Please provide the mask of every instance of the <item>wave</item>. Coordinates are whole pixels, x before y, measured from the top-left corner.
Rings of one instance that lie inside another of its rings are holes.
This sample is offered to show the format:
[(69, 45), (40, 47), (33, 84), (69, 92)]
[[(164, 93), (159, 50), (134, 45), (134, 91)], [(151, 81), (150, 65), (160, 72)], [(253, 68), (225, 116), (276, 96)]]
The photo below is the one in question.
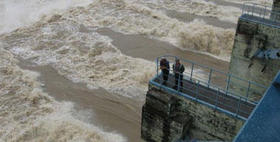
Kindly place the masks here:
[(0, 48), (0, 115), (0, 123), (1, 127), (0, 134), (0, 141), (24, 141), (32, 142), (39, 141), (77, 141), (112, 142), (126, 142), (125, 138), (119, 134), (106, 132), (101, 129), (80, 120), (74, 116), (73, 104), (66, 102), (58, 102), (44, 93), (40, 87), (40, 83), (37, 81), (38, 73), (33, 72), (21, 69), (16, 65), (17, 61), (11, 53), (5, 50)]
[(144, 100), (144, 95), (147, 88), (146, 84), (155, 72), (154, 63), (145, 60), (126, 56), (121, 53), (120, 50), (113, 46), (110, 38), (101, 35), (91, 29), (87, 31), (81, 31), (81, 24), (76, 21), (71, 20), (55, 15), (45, 23), (38, 23), (31, 28), (24, 28), (3, 36), (1, 40), (3, 44), (3, 47), (9, 49), (13, 54), (18, 55), (24, 59), (28, 59), (40, 65), (44, 65), (51, 64), (58, 72), (60, 74), (75, 82), (83, 82), (87, 84), (89, 88), (96, 88), (100, 87), (104, 88), (110, 92), (129, 97), (139, 97)]
[[(191, 9), (193, 13), (206, 16), (212, 16), (231, 21), (236, 18), (240, 11), (230, 7), (223, 8), (212, 3), (201, 1), (193, 1), (189, 4), (184, 1), (156, 1), (100, 0), (73, 0), (69, 1), (63, 0), (42, 0), (38, 1), (34, 0), (16, 1), (5, 0), (0, 2), (0, 19), (4, 19), (0, 24), (0, 61), (0, 127), (0, 141), (85, 141), (108, 142), (123, 142), (127, 139), (116, 133), (109, 133), (76, 117), (77, 112), (73, 109), (73, 104), (68, 102), (58, 102), (43, 92), (37, 79), (38, 73), (20, 69), (14, 55), (27, 59), (39, 65), (51, 65), (62, 75), (73, 81), (86, 83), (89, 88), (103, 87), (110, 92), (133, 98), (140, 98), (143, 102), (147, 88), (147, 83), (155, 73), (155, 63), (146, 60), (130, 57), (122, 54), (119, 49), (112, 45), (113, 40), (94, 31), (101, 27), (108, 27), (123, 33), (142, 34), (172, 43), (182, 49), (193, 49), (228, 59), (232, 47), (234, 36), (234, 30), (219, 28), (207, 25), (204, 21), (194, 20), (188, 24), (167, 16), (159, 9), (164, 8), (178, 10)], [(196, 70), (197, 75), (203, 79), (208, 79), (203, 70)], [(228, 15), (234, 11), (233, 17)], [(186, 68), (186, 72), (190, 72), (190, 68)], [(68, 8), (88, 5), (84, 7)]]
[[(180, 11), (184, 11), (198, 15), (214, 17), (236, 23), (237, 19), (241, 13), (240, 8), (220, 6), (210, 1), (206, 2), (202, 0), (196, 1), (169, 1), (163, 0), (159, 1), (127, 0), (97, 0), (93, 1), (89, 0), (77, 0), (67, 1), (63, 0), (55, 1), (42, 1), (29, 0), (18, 2), (15, 0), (11, 1), (4, 1), (0, 2), (0, 6), (3, 12), (0, 12), (0, 18), (4, 19), (0, 26), (0, 33), (8, 32), (17, 28), (34, 22), (39, 20), (44, 21), (57, 12), (57, 11), (71, 7), (83, 5), (90, 5), (85, 7), (80, 7), (74, 8), (63, 13), (65, 18), (71, 18), (75, 21), (79, 21), (87, 26), (108, 27), (124, 33), (143, 34), (166, 41), (168, 41), (182, 49), (193, 49), (214, 55), (225, 60), (229, 60), (230, 53), (233, 43), (234, 29), (224, 29), (210, 26), (201, 20), (196, 20), (190, 23), (181, 22), (171, 17), (166, 16), (164, 12), (160, 9), (165, 8)], [(256, 1), (262, 3), (267, 1), (261, 0)], [(234, 2), (243, 1), (241, 0), (235, 0)], [(273, 2), (270, 0), (269, 3)]]
[(272, 5), (273, 1), (274, 0), (226, 0), (226, 1), (238, 3), (251, 2), (252, 2), (260, 4), (265, 4)]
[(87, 5), (93, 1), (91, 0), (1, 0), (0, 3), (0, 17), (1, 21), (0, 26), (0, 34), (10, 32), (16, 29), (21, 27), (30, 25), (41, 19), (43, 17), (47, 17), (50, 15), (61, 13), (63, 11), (72, 7), (80, 6), (84, 6)]
[(164, 9), (173, 10), (186, 13), (197, 15), (201, 16), (214, 17), (221, 20), (230, 22), (237, 23), (237, 20), (241, 13), (241, 9), (236, 7), (218, 5), (211, 1), (198, 0), (194, 0), (182, 1), (181, 0), (171, 1), (168, 0), (152, 1), (149, 2), (142, 0), (136, 2), (151, 8), (152, 9)]
[(201, 20), (195, 20), (189, 23), (180, 22), (177, 19), (171, 18), (165, 15), (164, 12), (155, 10), (143, 5), (137, 3), (124, 1), (124, 0), (107, 0), (103, 1), (99, 1), (90, 5), (88, 9), (92, 9), (90, 14), (85, 16), (82, 11), (75, 11), (75, 13), (80, 13), (77, 20), (90, 21), (89, 25), (97, 25), (103, 27), (109, 27), (113, 29), (124, 33), (135, 34), (142, 34), (165, 41), (167, 41), (173, 44), (182, 49), (192, 49), (209, 53), (224, 59), (229, 60), (231, 49), (233, 45), (234, 29), (225, 29), (212, 26), (208, 25)]

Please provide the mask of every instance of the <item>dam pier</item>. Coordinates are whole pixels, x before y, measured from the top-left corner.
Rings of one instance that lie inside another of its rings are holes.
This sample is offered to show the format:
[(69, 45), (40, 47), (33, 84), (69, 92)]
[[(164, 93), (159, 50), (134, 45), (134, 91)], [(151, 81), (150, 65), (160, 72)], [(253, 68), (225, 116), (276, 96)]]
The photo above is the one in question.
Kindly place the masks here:
[[(279, 11), (280, 7), (280, 0), (274, 0), (272, 7), (250, 3), (244, 3), (241, 16), (238, 21), (230, 64), (229, 72), (226, 73), (185, 59), (180, 59), (186, 69), (183, 75), (183, 87), (179, 89), (174, 89), (175, 82), (174, 75), (170, 69), (169, 79), (166, 85), (163, 85), (162, 74), (159, 68), (159, 61), (164, 58), (172, 62), (180, 57), (169, 55), (160, 56), (156, 60), (156, 66), (157, 70), (155, 77), (150, 80), (149, 84), (149, 88), (146, 95), (146, 101), (142, 109), (141, 138), (148, 142), (176, 142), (193, 140), (210, 141), (251, 141), (247, 138), (258, 138), (257, 141), (267, 137), (266, 141), (270, 141), (279, 140), (279, 134), (276, 130), (280, 127), (277, 123), (280, 122), (272, 121), (276, 124), (270, 123), (260, 123), (260, 119), (265, 122), (271, 119), (259, 115), (265, 110), (270, 114), (280, 115), (279, 108), (275, 106), (275, 101), (280, 99), (277, 95), (280, 95), (277, 75), (280, 68), (280, 44), (279, 40), (280, 26), (280, 15)], [(262, 131), (270, 131), (262, 135)], [(274, 108), (268, 110), (267, 107)], [(252, 129), (256, 127), (261, 129)]]

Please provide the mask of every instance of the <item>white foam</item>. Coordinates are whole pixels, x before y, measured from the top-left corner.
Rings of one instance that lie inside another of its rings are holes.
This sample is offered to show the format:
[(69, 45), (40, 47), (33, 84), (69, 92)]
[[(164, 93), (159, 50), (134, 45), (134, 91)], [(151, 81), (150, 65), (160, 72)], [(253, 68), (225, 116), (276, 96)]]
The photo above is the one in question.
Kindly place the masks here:
[[(41, 65), (50, 64), (62, 75), (76, 82), (85, 82), (89, 88), (95, 88), (101, 87), (111, 92), (129, 97), (144, 98), (147, 87), (147, 82), (155, 73), (155, 64), (146, 60), (129, 57), (122, 54), (117, 48), (112, 45), (112, 41), (109, 37), (102, 36), (91, 29), (86, 27), (109, 27), (120, 31), (124, 33), (143, 34), (163, 40), (166, 40), (184, 49), (193, 49), (217, 55), (229, 52), (233, 41), (233, 30), (227, 30), (207, 25), (202, 21), (196, 20), (190, 23), (184, 23), (165, 15), (162, 11), (158, 11), (136, 1), (110, 0), (97, 0), (92, 4), (83, 8), (75, 8), (60, 15), (58, 14), (47, 18), (43, 18), (33, 26), (26, 28), (20, 28), (10, 34), (5, 34), (0, 37), (1, 46), (9, 49), (12, 53)], [(0, 137), (6, 140), (11, 137), (16, 141), (28, 141), (33, 137), (32, 141), (49, 140), (56, 140), (58, 134), (65, 134), (58, 140), (79, 141), (86, 141), (85, 137), (93, 141), (126, 141), (123, 137), (114, 133), (108, 133), (84, 122), (89, 120), (89, 112), (83, 112), (79, 114), (87, 116), (80, 118), (75, 116), (77, 112), (73, 115), (73, 105), (68, 103), (60, 103), (56, 102), (45, 94), (40, 89), (40, 84), (36, 80), (36, 75), (27, 73), (19, 70), (15, 63), (14, 58), (7, 53), (0, 56), (1, 62), (0, 66), (5, 68), (4, 72), (9, 76), (10, 80), (4, 80), (0, 75), (1, 83), (0, 92), (2, 96), (11, 91), (12, 85), (19, 85), (14, 88), (20, 87), (17, 91), (18, 97), (11, 98), (7, 95), (1, 98), (0, 101), (6, 101), (10, 103), (19, 102), (14, 108), (6, 105), (3, 107), (4, 111), (8, 116), (4, 116), (5, 120), (0, 122), (6, 132), (1, 129), (0, 133), (5, 133)], [(8, 31), (33, 22), (40, 18), (41, 14), (29, 17), (37, 9), (32, 9), (34, 4), (29, 0), (29, 4), (25, 5), (26, 1), (19, 3), (18, 7), (20, 11), (26, 8), (28, 12), (21, 14), (21, 12), (15, 12), (15, 15), (21, 17), (27, 15), (26, 19), (20, 19), (9, 26), (13, 19), (8, 19), (0, 31)], [(204, 73), (197, 69), (195, 72), (199, 77), (206, 78)], [(50, 8), (47, 1), (43, 1), (47, 11), (54, 8)], [(6, 5), (13, 7), (14, 1), (7, 3), (9, 1), (4, 1)], [(32, 106), (33, 103), (40, 107), (35, 109)], [(22, 75), (25, 75), (23, 82), (20, 81)], [(60, 3), (53, 2), (54, 5), (59, 5), (64, 3)], [(20, 118), (15, 121), (9, 118)], [(81, 30), (83, 24), (86, 28)], [(37, 110), (41, 111), (33, 114)], [(5, 52), (1, 50), (0, 54)], [(32, 114), (28, 116), (25, 114)]]
[(191, 14), (203, 16), (215, 17), (216, 18), (225, 21), (229, 21), (237, 24), (237, 20), (241, 13), (241, 9), (239, 8), (234, 7), (230, 6), (225, 6), (217, 5), (213, 2), (212, 1), (198, 0), (187, 0), (189, 1), (183, 0), (179, 0), (173, 1), (167, 0), (151, 1), (153, 2), (142, 0), (138, 0), (138, 1), (134, 3), (140, 3), (144, 5), (153, 9), (162, 9), (162, 8), (181, 12), (185, 12)]
[[(59, 20), (56, 22), (51, 22), (40, 27), (29, 28), (29, 30), (35, 30), (35, 32), (29, 32), (25, 30), (26, 35), (23, 39), (19, 39), (12, 44), (15, 45), (21, 45), (13, 47), (9, 46), (11, 51), (15, 54), (32, 61), (40, 65), (52, 64), (53, 67), (58, 70), (59, 73), (70, 79), (74, 82), (85, 82), (89, 88), (95, 88), (102, 87), (113, 93), (129, 97), (138, 97), (143, 98), (147, 88), (146, 84), (153, 74), (154, 68), (154, 64), (148, 61), (141, 59), (137, 59), (122, 55), (118, 49), (111, 44), (112, 40), (93, 31), (91, 32), (80, 32), (81, 24), (64, 19), (66, 20)], [(18, 29), (17, 34), (23, 33)]]
[[(156, 10), (152, 9), (147, 6), (135, 2), (131, 2), (124, 1), (117, 6), (112, 3), (107, 3), (106, 1), (102, 1), (90, 6), (93, 9), (95, 9), (91, 16), (95, 19), (100, 26), (107, 26), (117, 30), (121, 32), (133, 34), (142, 34), (150, 36), (150, 37), (160, 39), (164, 41), (168, 41), (173, 44), (182, 49), (191, 49), (206, 53), (210, 53), (211, 54), (219, 57), (220, 59), (229, 60), (230, 56), (231, 49), (233, 45), (234, 29), (223, 29), (208, 25), (201, 20), (195, 20), (189, 23), (181, 22), (173, 18), (168, 17), (161, 11)], [(116, 9), (114, 15), (103, 14), (103, 11), (111, 10)], [(122, 10), (118, 10), (121, 6)]]
[[(221, 14), (224, 16), (216, 15), (216, 16), (227, 19), (228, 18), (236, 22), (239, 15), (240, 10), (235, 13), (235, 9), (231, 7), (216, 8), (215, 4), (203, 1), (164, 1), (166, 0), (150, 2), (156, 6), (152, 8), (149, 8), (149, 1), (139, 1), (115, 0), (111, 1), (107, 0), (99, 0), (95, 1), (89, 6), (85, 8), (77, 8), (63, 14), (63, 18), (68, 18), (85, 25), (94, 27), (101, 26), (110, 27), (123, 33), (142, 34), (148, 35), (154, 38), (167, 41), (181, 48), (182, 49), (195, 50), (213, 55), (220, 59), (229, 60), (229, 54), (233, 42), (234, 30), (227, 30), (210, 26), (202, 21), (194, 21), (190, 23), (184, 23), (169, 17), (159, 10), (161, 5), (174, 9), (183, 9), (187, 7), (198, 12), (198, 16), (201, 11), (210, 11), (210, 13)], [(69, 28), (73, 28), (73, 26), (67, 24), (63, 24), (62, 27), (57, 26), (49, 27), (43, 27), (41, 35), (51, 36), (57, 32), (51, 31), (50, 28), (55, 28), (56, 30)], [(203, 33), (207, 33), (207, 37), (210, 33), (210, 38), (206, 39)], [(59, 17), (53, 17), (52, 20), (59, 19)], [(69, 31), (77, 31), (77, 29), (69, 29)], [(205, 16), (214, 16), (209, 14)], [(56, 61), (52, 58), (52, 62)], [(189, 43), (187, 45), (183, 43)]]
[(0, 27), (0, 34), (7, 32), (9, 32), (23, 26), (29, 25), (39, 20), (41, 17), (58, 13), (71, 7), (79, 6), (83, 6), (87, 5), (93, 1), (91, 0), (1, 0), (0, 3), (0, 20), (1, 18)]
[[(154, 63), (141, 59), (137, 59), (123, 55), (118, 49), (111, 44), (112, 40), (86, 28), (86, 27), (109, 26), (124, 32), (144, 34), (164, 40), (169, 39), (167, 40), (184, 49), (194, 49), (218, 55), (222, 54), (227, 55), (232, 46), (234, 30), (226, 30), (207, 25), (202, 21), (196, 20), (190, 23), (184, 23), (166, 16), (162, 13), (151, 9), (148, 7), (136, 3), (119, 0), (106, 1), (98, 1), (85, 8), (77, 8), (67, 12), (62, 15), (55, 15), (49, 19), (43, 20), (31, 27), (18, 30), (11, 35), (7, 35), (7, 39), (16, 39), (11, 45), (3, 36), (2, 41), (7, 45), (13, 53), (30, 60), (40, 65), (51, 64), (60, 74), (65, 76), (75, 82), (85, 82), (89, 88), (96, 88), (101, 87), (106, 89), (111, 92), (130, 97), (143, 97), (147, 88), (147, 82), (155, 73)], [(16, 36), (25, 33), (24, 37)], [(88, 25), (80, 31), (84, 24)]]
[(272, 5), (273, 1), (274, 0), (225, 0), (227, 1), (237, 3), (241, 3), (242, 4), (246, 2), (251, 2), (255, 3), (268, 5)]
[(107, 132), (91, 124), (87, 123), (93, 113), (86, 110), (77, 113), (73, 108), (73, 104), (68, 102), (57, 102), (41, 90), (40, 83), (36, 80), (39, 75), (38, 73), (20, 69), (16, 64), (16, 61), (12, 54), (7, 51), (0, 48), (0, 115), (0, 141), (20, 141), (24, 142), (51, 141), (78, 141), (85, 142), (89, 141), (104, 142), (123, 142), (128, 141), (123, 136), (114, 132)]

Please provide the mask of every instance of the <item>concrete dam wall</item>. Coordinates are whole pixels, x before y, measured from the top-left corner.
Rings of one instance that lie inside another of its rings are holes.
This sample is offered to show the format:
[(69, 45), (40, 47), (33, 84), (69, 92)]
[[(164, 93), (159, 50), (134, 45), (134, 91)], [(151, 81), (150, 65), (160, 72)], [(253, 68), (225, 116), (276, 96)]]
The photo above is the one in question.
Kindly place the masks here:
[(241, 127), (243, 125), (244, 121), (220, 112), (183, 97), (176, 94), (171, 94), (154, 85), (149, 84), (149, 90), (146, 96), (146, 102), (142, 109), (142, 120), (141, 133), (143, 139), (149, 142), (171, 142), (176, 141), (180, 139), (184, 139), (188, 136), (194, 139), (205, 140), (212, 140), (231, 141), (237, 133)]
[[(146, 102), (142, 109), (142, 116), (141, 135), (144, 140), (148, 142), (176, 142), (193, 139), (211, 141), (232, 141), (256, 105), (262, 97), (267, 87), (280, 69), (280, 12), (280, 0), (274, 0), (274, 4), (272, 8), (264, 7), (255, 4), (244, 5), (242, 14), (239, 19), (236, 31), (234, 44), (231, 57), (230, 66), (230, 72), (226, 77), (227, 82), (225, 91), (221, 91), (222, 95), (215, 95), (214, 91), (219, 93), (219, 89), (213, 87), (210, 81), (213, 69), (210, 69), (208, 84), (199, 88), (204, 89), (199, 95), (198, 90), (200, 84), (192, 80), (192, 71), (188, 77), (189, 79), (183, 77), (184, 87), (187, 86), (182, 92), (178, 90), (172, 90), (170, 86), (163, 87), (159, 80), (157, 85), (151, 80), (149, 84), (149, 89), (146, 96)], [(228, 104), (231, 108), (217, 104), (217, 103)], [(228, 99), (216, 99), (221, 96)], [(242, 114), (240, 111), (247, 112), (247, 115)], [(194, 64), (192, 62), (192, 69)]]

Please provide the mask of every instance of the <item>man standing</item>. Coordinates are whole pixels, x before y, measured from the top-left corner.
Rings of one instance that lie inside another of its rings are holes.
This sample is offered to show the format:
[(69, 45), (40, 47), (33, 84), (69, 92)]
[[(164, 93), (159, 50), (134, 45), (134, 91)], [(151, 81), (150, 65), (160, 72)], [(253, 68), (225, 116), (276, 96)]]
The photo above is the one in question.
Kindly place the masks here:
[(163, 82), (162, 84), (165, 85), (167, 85), (167, 82), (169, 74), (170, 66), (169, 68), (169, 63), (167, 59), (164, 58), (160, 60), (160, 68), (162, 72)]
[(176, 90), (178, 89), (178, 81), (180, 81), (180, 91), (182, 91), (183, 85), (183, 73), (185, 69), (183, 64), (181, 64), (179, 59), (176, 59), (175, 62), (175, 64), (173, 64), (173, 70), (175, 77), (175, 86), (172, 88)]

